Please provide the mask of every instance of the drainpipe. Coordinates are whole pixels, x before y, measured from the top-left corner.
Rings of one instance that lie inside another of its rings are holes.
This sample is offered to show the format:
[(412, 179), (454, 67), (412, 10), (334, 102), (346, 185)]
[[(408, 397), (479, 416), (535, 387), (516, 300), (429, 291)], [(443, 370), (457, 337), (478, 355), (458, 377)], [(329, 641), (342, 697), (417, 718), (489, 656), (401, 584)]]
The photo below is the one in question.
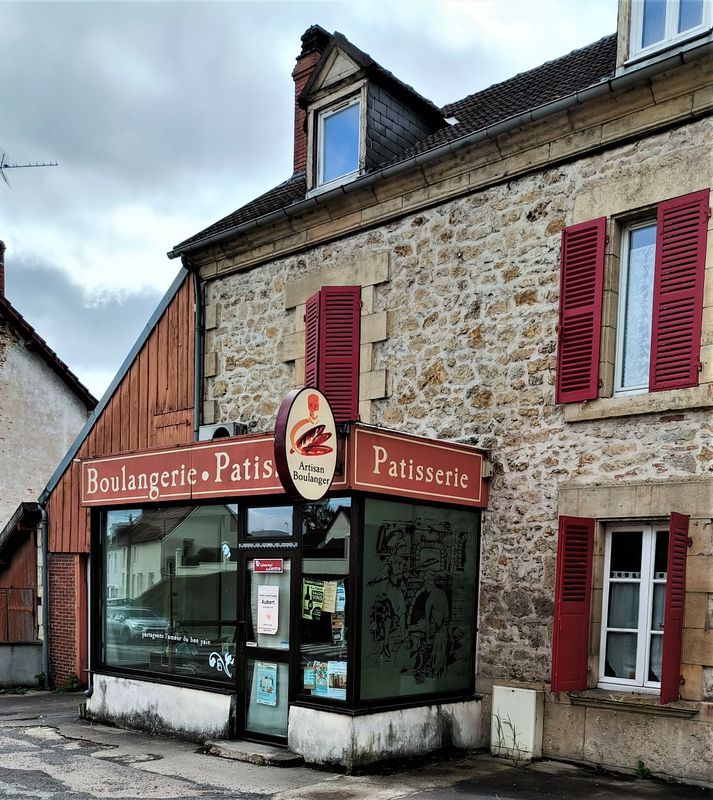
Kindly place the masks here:
[(49, 689), (50, 668), (49, 649), (49, 632), (48, 628), (49, 614), (49, 580), (48, 557), (48, 523), (47, 512), (44, 504), (41, 508), (41, 542), (43, 569), (42, 574), (42, 609), (43, 643), (42, 651), (44, 680), (44, 688)]
[(188, 255), (183, 255), (181, 259), (183, 267), (192, 274), (194, 290), (194, 428), (193, 435), (194, 441), (198, 441), (201, 421), (202, 385), (202, 376), (203, 314), (203, 295), (199, 272), (193, 265)]

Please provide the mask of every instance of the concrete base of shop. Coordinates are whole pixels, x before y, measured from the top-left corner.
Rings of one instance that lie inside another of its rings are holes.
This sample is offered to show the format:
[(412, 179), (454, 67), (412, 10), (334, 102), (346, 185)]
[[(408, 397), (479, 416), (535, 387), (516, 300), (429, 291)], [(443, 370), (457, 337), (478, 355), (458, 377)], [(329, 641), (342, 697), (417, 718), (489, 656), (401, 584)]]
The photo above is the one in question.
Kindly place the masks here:
[(93, 691), (87, 701), (86, 716), (93, 720), (110, 722), (123, 727), (157, 733), (166, 733), (190, 740), (221, 739), (229, 736), (232, 695), (173, 686), (153, 682), (96, 674), (93, 678)]
[(479, 700), (465, 702), (437, 704), (427, 706), (353, 716), (297, 706), (291, 707), (289, 713), (288, 746), (291, 751), (301, 754), (307, 763), (336, 766), (350, 770), (383, 761), (418, 756), (447, 747), (470, 749), (484, 747), (481, 704)]

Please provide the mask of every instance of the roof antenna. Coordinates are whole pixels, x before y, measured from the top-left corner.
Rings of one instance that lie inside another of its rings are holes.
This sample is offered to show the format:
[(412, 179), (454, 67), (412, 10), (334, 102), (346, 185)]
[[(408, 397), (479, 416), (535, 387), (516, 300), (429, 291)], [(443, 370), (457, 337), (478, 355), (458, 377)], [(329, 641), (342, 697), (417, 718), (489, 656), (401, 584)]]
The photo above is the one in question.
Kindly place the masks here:
[(24, 163), (20, 164), (16, 163), (8, 163), (6, 159), (8, 155), (3, 151), (0, 157), (0, 176), (5, 183), (10, 186), (9, 181), (5, 173), (7, 169), (41, 167), (54, 167), (58, 166), (58, 162), (44, 162)]

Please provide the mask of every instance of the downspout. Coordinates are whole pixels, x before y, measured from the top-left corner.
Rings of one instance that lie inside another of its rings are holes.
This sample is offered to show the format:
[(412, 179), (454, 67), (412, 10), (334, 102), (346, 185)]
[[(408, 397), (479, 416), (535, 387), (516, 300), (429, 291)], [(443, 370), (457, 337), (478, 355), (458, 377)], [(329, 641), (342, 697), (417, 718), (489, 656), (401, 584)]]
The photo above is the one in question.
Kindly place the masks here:
[(49, 576), (48, 553), (48, 521), (47, 512), (44, 504), (41, 508), (41, 539), (42, 561), (43, 566), (42, 575), (42, 617), (43, 635), (42, 658), (44, 681), (43, 689), (49, 689), (50, 670), (49, 647), (49, 632), (48, 628), (49, 618)]
[(202, 357), (203, 345), (203, 300), (202, 289), (199, 272), (193, 265), (188, 255), (183, 255), (181, 259), (183, 267), (192, 274), (194, 291), (194, 409), (193, 440), (198, 442), (201, 419), (202, 389), (203, 382), (202, 367), (203, 361)]

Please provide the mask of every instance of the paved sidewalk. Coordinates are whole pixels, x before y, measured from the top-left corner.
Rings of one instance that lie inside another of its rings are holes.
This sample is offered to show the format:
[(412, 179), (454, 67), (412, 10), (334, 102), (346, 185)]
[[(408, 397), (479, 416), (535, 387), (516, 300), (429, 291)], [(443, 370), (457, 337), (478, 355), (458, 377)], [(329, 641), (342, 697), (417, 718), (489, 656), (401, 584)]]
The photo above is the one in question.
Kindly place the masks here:
[(413, 797), (422, 800), (573, 800), (620, 800), (624, 798), (687, 800), (713, 800), (712, 790), (610, 775), (577, 766), (545, 760), (521, 767), (482, 753), (430, 759), (406, 768), (382, 769), (379, 774), (351, 776), (301, 766), (291, 767), (260, 766), (213, 755), (197, 745), (86, 722), (78, 718), (78, 706), (84, 699), (81, 694), (65, 695), (35, 692), (22, 696), (0, 695), (0, 797), (30, 797), (42, 800), (127, 800), (134, 797), (149, 800), (336, 800), (393, 800)]

